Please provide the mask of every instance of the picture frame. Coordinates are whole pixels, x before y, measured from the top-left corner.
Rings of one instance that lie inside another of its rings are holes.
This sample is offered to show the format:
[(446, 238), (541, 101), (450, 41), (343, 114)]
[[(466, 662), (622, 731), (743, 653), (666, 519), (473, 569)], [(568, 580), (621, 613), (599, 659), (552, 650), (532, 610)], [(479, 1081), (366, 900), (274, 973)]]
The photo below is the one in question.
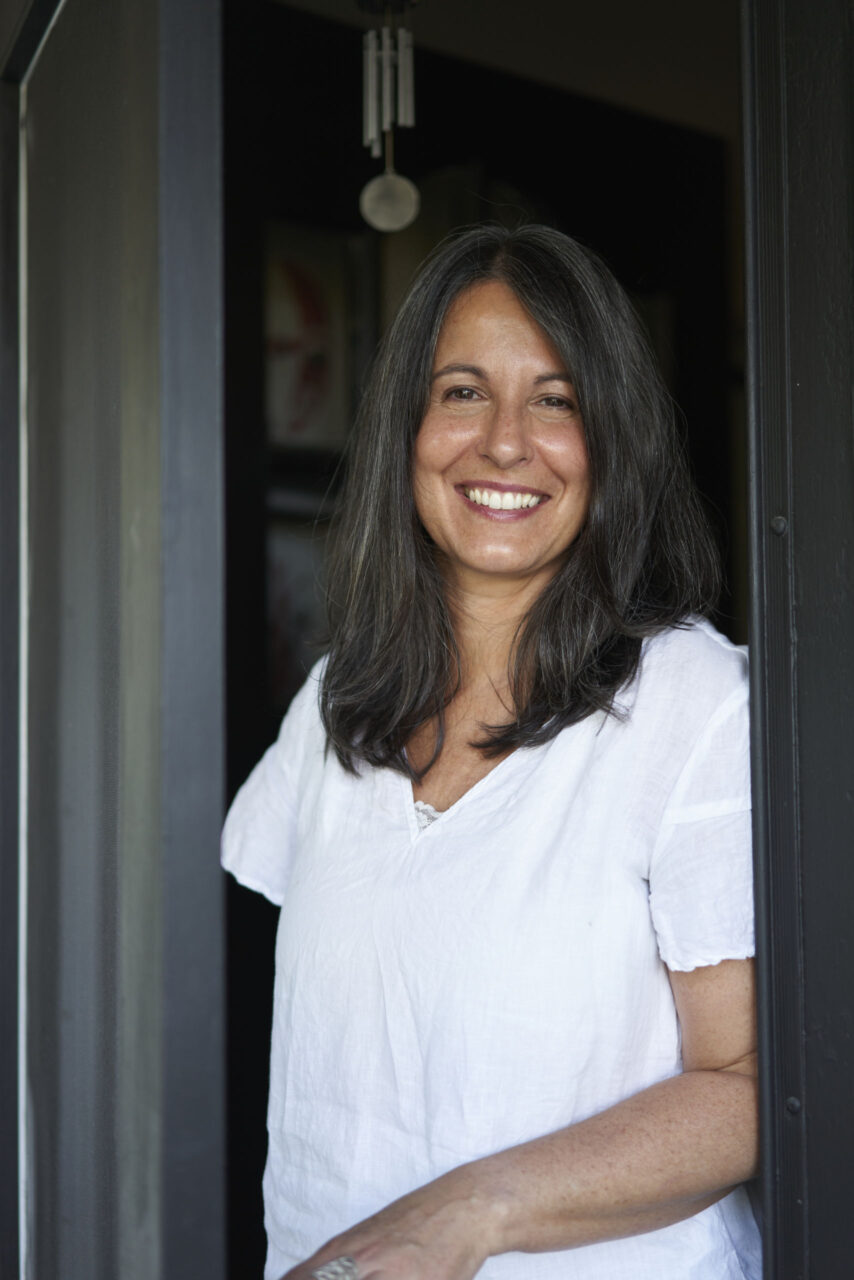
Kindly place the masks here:
[(267, 226), (264, 289), (265, 405), (266, 438), (272, 450), (337, 452), (343, 448), (357, 408), (361, 386), (376, 344), (378, 279), (375, 242), (368, 232), (340, 231), (273, 221)]

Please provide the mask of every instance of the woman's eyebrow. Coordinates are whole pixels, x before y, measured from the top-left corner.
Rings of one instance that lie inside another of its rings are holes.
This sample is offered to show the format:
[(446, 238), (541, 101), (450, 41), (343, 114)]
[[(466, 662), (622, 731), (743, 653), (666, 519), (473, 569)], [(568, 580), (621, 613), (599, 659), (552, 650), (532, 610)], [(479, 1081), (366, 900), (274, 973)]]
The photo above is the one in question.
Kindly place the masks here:
[(432, 379), (435, 380), (448, 374), (461, 373), (467, 374), (483, 380), (488, 380), (488, 375), (481, 367), (467, 364), (457, 363), (453, 363), (445, 366), (432, 374)]
[[(487, 372), (479, 366), (460, 363), (451, 363), (433, 372), (431, 379), (435, 380), (443, 376), (462, 373), (484, 380), (489, 380)], [(572, 385), (572, 380), (566, 372), (555, 371), (539, 375), (533, 380), (537, 385), (552, 381), (559, 381)]]

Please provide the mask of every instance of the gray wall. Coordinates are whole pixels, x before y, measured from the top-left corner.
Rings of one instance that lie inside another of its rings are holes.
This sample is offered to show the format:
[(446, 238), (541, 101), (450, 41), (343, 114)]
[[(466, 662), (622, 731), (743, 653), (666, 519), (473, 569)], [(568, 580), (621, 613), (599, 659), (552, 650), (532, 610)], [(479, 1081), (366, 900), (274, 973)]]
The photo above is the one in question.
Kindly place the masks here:
[(67, 0), (24, 86), (29, 592), (27, 753), (28, 825), (27, 1057), (30, 1241), (29, 1276), (98, 1280), (223, 1274), (222, 907), (216, 845), (222, 801), (221, 439), (219, 277), (219, 70), (216, 7), (205, 0)]

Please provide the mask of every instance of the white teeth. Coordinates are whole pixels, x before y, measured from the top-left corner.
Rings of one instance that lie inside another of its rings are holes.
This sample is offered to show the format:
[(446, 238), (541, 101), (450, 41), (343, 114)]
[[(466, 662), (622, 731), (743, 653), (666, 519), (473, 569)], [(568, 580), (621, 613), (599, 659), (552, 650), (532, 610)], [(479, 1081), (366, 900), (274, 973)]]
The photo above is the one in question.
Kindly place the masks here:
[(538, 505), (541, 500), (541, 496), (528, 493), (505, 491), (497, 491), (476, 488), (463, 490), (469, 500), (494, 510), (512, 510), (532, 507)]

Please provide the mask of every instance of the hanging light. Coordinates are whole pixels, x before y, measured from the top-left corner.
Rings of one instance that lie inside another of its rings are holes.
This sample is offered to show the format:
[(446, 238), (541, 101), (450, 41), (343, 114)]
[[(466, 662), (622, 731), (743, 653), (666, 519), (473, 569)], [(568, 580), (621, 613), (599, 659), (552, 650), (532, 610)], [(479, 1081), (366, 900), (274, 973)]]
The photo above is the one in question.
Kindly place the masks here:
[(375, 158), (384, 157), (384, 172), (368, 182), (360, 194), (359, 205), (363, 218), (375, 229), (388, 232), (402, 230), (413, 222), (420, 208), (420, 196), (416, 185), (394, 170), (394, 128), (415, 126), (412, 34), (398, 21), (415, 0), (393, 0), (389, 4), (379, 0), (357, 0), (360, 8), (372, 14), (383, 13), (383, 24), (379, 31), (371, 30), (365, 33), (363, 41), (363, 142)]

